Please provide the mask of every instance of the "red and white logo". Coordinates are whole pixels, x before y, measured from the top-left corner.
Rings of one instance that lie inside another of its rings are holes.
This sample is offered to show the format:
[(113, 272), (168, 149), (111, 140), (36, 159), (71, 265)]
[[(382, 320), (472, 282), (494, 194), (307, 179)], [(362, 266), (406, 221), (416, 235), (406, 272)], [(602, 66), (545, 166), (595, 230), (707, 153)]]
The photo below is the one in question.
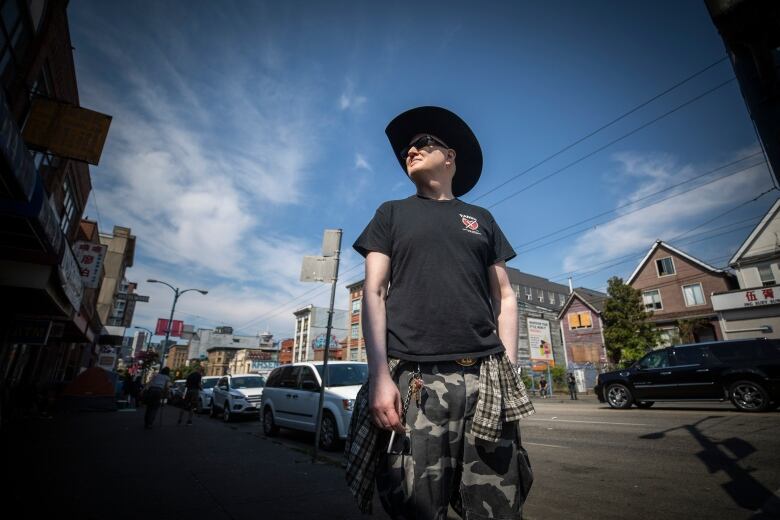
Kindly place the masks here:
[(466, 228), (472, 230), (477, 230), (479, 226), (477, 220), (469, 217), (462, 217), (462, 221)]
[(467, 215), (460, 214), (461, 220), (464, 226), (465, 226), (463, 230), (474, 234), (482, 234), (478, 231), (479, 225), (477, 219), (471, 216)]

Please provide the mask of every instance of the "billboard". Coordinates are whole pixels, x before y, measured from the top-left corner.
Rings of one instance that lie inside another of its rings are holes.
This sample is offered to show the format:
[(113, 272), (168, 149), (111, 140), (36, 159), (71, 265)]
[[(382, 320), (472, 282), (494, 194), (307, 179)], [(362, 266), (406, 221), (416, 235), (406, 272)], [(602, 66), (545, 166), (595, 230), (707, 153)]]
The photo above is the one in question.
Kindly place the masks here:
[[(181, 337), (183, 331), (184, 325), (183, 321), (179, 320), (173, 320), (170, 332), (170, 336)], [(161, 336), (165, 336), (168, 326), (168, 319), (159, 318), (156, 325), (155, 334)]]
[(51, 151), (55, 155), (73, 159), (97, 165), (99, 161), (112, 118), (107, 115), (59, 101), (47, 98), (38, 97), (33, 99), (27, 122), (23, 131), (23, 140), (32, 146)]
[(528, 317), (527, 320), (530, 357), (535, 369), (540, 368), (546, 368), (546, 364), (541, 362), (538, 366), (535, 362), (542, 361), (549, 363), (549, 366), (554, 366), (553, 347), (552, 348), (550, 321), (546, 320)]

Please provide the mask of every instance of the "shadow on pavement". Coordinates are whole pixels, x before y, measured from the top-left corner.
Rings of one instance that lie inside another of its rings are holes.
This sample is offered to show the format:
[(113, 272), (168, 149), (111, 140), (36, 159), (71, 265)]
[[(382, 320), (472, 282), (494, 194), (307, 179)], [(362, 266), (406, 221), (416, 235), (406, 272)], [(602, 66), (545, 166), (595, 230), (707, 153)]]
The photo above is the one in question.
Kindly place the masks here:
[[(739, 462), (757, 451), (752, 444), (738, 437), (733, 437), (720, 441), (713, 440), (701, 431), (700, 426), (704, 422), (714, 419), (722, 418), (724, 416), (708, 416), (694, 423), (680, 426), (657, 432), (642, 435), (638, 438), (649, 440), (659, 440), (664, 438), (667, 433), (678, 430), (687, 431), (699, 444), (703, 448), (696, 455), (704, 464), (711, 475), (722, 471), (730, 478), (729, 482), (722, 485), (723, 489), (738, 506), (749, 511), (757, 511), (766, 505), (771, 505), (776, 498), (774, 493), (750, 475), (755, 469), (748, 467), (743, 467)], [(757, 516), (753, 518), (764, 518), (764, 516)]]

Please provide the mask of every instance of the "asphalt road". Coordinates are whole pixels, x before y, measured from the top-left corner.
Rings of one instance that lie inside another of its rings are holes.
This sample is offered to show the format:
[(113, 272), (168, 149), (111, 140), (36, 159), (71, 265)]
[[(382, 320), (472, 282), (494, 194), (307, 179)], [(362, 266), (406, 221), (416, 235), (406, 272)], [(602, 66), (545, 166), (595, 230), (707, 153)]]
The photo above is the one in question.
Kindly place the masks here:
[[(574, 402), (560, 399), (534, 401), (537, 413), (522, 422), (523, 441), (530, 455), (535, 475), (535, 482), (525, 508), (525, 517), (532, 519), (714, 519), (780, 518), (780, 412), (750, 414), (738, 412), (728, 403), (672, 403), (647, 409), (614, 410), (590, 398)], [(274, 442), (298, 450), (310, 449), (314, 435), (283, 430)], [(261, 430), (258, 421), (230, 425), (240, 430)], [(340, 461), (340, 454), (328, 454), (334, 462)]]

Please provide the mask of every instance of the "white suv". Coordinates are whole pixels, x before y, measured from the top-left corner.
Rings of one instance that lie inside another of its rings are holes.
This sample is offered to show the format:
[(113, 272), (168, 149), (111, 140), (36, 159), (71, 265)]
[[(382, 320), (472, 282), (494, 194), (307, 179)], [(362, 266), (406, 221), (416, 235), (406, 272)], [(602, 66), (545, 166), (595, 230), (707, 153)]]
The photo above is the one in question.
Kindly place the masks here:
[(201, 385), (202, 387), (199, 393), (198, 411), (204, 413), (210, 410), (212, 406), (213, 394), (213, 390), (217, 383), (222, 378), (219, 376), (203, 376), (201, 380)]
[[(269, 436), (276, 435), (281, 427), (314, 432), (321, 385), (323, 366), (322, 362), (306, 362), (282, 366), (273, 370), (269, 376), (263, 394), (261, 407), (264, 433)], [(362, 384), (368, 379), (368, 368), (366, 363), (333, 361), (328, 362), (328, 385), (325, 390), (320, 442), (323, 449), (334, 450), (340, 441), (346, 438), (356, 395)]]
[(265, 382), (265, 378), (256, 374), (238, 374), (222, 376), (213, 389), (211, 416), (216, 417), (220, 412), (224, 422), (229, 422), (235, 417), (241, 415), (248, 415), (257, 416)]

